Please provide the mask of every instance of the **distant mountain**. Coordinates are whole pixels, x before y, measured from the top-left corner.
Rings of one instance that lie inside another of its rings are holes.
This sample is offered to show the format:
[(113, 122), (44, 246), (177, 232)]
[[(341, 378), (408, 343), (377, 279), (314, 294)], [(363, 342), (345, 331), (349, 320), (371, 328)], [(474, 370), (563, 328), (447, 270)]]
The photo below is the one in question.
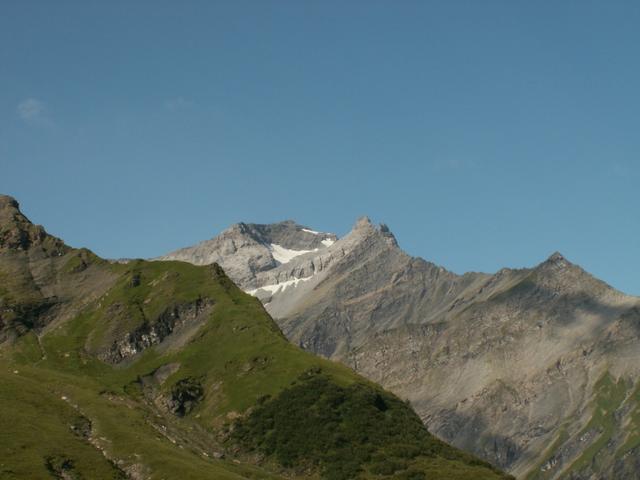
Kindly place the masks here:
[(298, 225), (291, 220), (271, 225), (260, 225), (239, 223), (226, 230), (216, 237), (194, 246), (181, 249), (159, 258), (159, 260), (180, 260), (199, 265), (206, 265), (217, 263), (244, 288), (254, 288), (263, 283), (262, 274), (307, 253), (316, 253), (335, 243), (337, 237), (332, 234), (322, 234)]
[[(236, 225), (212, 240), (164, 257), (200, 263), (214, 257), (242, 288), (261, 299), (289, 339), (308, 350), (345, 363), (404, 398), (409, 399), (429, 428), (442, 438), (524, 478), (626, 478), (640, 478), (640, 298), (623, 295), (557, 253), (531, 269), (503, 269), (495, 274), (471, 273), (456, 275), (435, 264), (404, 254), (386, 225), (376, 226), (363, 217), (343, 239), (327, 233), (309, 234), (311, 229), (289, 222), (271, 225)], [(286, 228), (286, 242), (279, 237), (253, 235), (253, 231), (268, 232)], [(254, 257), (251, 250), (237, 246), (257, 244), (262, 256)], [(288, 249), (288, 255), (279, 259), (273, 254), (280, 248)], [(319, 243), (301, 243), (315, 234)]]
[[(509, 478), (481, 460), (445, 444), (431, 435), (407, 403), (342, 366), (307, 353), (288, 342), (259, 301), (238, 289), (218, 265), (195, 266), (182, 262), (109, 262), (84, 249), (72, 248), (32, 223), (21, 213), (16, 200), (0, 195), (0, 477), (4, 479), (206, 479), (217, 480), (306, 478), (338, 480), (363, 479), (494, 479)], [(287, 251), (273, 247), (277, 259), (286, 260)], [(313, 251), (315, 243), (300, 244)], [(279, 241), (287, 245), (286, 232)]]

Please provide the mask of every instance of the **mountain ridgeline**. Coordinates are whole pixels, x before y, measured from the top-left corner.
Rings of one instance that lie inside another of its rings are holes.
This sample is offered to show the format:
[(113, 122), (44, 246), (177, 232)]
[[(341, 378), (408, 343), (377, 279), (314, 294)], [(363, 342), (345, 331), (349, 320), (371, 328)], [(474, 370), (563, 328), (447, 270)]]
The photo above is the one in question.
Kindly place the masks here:
[[(186, 262), (133, 260), (126, 263), (105, 261), (86, 249), (73, 249), (31, 222), (20, 212), (17, 201), (0, 195), (0, 459), (0, 479), (56, 478), (61, 479), (329, 479), (489, 479), (510, 478), (494, 467), (439, 440), (428, 432), (417, 413), (404, 401), (338, 363), (317, 357), (290, 343), (257, 299), (240, 290), (217, 263), (197, 267)], [(315, 232), (293, 240), (287, 226), (266, 229), (244, 227), (264, 243), (270, 238), (302, 250), (317, 252), (338, 240), (331, 236), (317, 240)], [(268, 272), (270, 257), (252, 263), (246, 281), (251, 283), (253, 272)], [(266, 253), (277, 256), (274, 266), (290, 257), (291, 249), (269, 246)]]
[(215, 259), (241, 288), (260, 299), (289, 339), (304, 349), (344, 363), (403, 398), (409, 400), (427, 426), (439, 437), (525, 479), (551, 479), (640, 478), (640, 299), (620, 293), (556, 253), (534, 268), (501, 270), (495, 274), (473, 273), (458, 275), (425, 260), (405, 254), (386, 225), (375, 226), (363, 217), (342, 239), (289, 221), (271, 225), (239, 224), (202, 243), (161, 257), (203, 264)]

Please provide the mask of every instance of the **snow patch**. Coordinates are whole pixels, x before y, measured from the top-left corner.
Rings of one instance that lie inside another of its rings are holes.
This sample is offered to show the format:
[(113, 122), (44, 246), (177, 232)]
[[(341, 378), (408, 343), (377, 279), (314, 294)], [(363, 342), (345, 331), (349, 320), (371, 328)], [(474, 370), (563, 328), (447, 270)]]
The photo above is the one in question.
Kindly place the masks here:
[(258, 291), (263, 290), (270, 292), (272, 295), (280, 292), (284, 292), (289, 286), (297, 286), (298, 283), (307, 281), (312, 278), (313, 274), (312, 276), (300, 278), (296, 278), (276, 284), (270, 285), (266, 285), (256, 289), (247, 291), (245, 292), (251, 295), (255, 296)]
[[(335, 241), (330, 238), (327, 238), (321, 241), (321, 242), (324, 246), (328, 247), (335, 243)], [(305, 232), (311, 233), (315, 235), (320, 235), (323, 233), (305, 228), (300, 229)]]
[(309, 250), (294, 250), (285, 248), (277, 244), (271, 244), (270, 246), (271, 252), (275, 260), (282, 264), (288, 263), (290, 261), (294, 258), (298, 256), (318, 250), (319, 249)]

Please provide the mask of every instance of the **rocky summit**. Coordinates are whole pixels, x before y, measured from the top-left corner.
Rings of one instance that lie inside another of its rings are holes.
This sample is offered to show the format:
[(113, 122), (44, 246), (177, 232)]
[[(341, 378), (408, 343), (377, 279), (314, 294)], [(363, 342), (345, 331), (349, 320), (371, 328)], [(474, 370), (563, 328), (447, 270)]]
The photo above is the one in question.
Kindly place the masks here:
[(289, 222), (270, 225), (237, 224), (210, 241), (163, 256), (199, 264), (217, 261), (244, 290), (259, 298), (290, 340), (310, 351), (343, 362), (411, 402), (427, 426), (441, 438), (525, 479), (640, 478), (640, 299), (615, 290), (556, 252), (534, 268), (501, 270), (495, 274), (473, 273), (458, 275), (425, 260), (405, 254), (386, 225), (374, 226), (366, 217), (358, 220), (351, 232), (341, 238)]

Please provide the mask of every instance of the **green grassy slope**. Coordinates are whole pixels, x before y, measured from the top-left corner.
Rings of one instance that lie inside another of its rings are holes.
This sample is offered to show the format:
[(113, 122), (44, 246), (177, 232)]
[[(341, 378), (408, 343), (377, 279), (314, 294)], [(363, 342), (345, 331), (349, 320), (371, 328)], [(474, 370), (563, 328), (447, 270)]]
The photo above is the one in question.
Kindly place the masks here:
[(85, 250), (73, 250), (31, 228), (29, 223), (8, 222), (6, 210), (0, 217), (0, 285), (0, 478), (157, 479), (323, 478), (494, 479), (505, 477), (482, 462), (438, 441), (430, 435), (408, 405), (343, 366), (315, 357), (288, 343), (258, 300), (240, 291), (217, 266), (200, 267), (178, 262), (135, 262), (111, 265)]

